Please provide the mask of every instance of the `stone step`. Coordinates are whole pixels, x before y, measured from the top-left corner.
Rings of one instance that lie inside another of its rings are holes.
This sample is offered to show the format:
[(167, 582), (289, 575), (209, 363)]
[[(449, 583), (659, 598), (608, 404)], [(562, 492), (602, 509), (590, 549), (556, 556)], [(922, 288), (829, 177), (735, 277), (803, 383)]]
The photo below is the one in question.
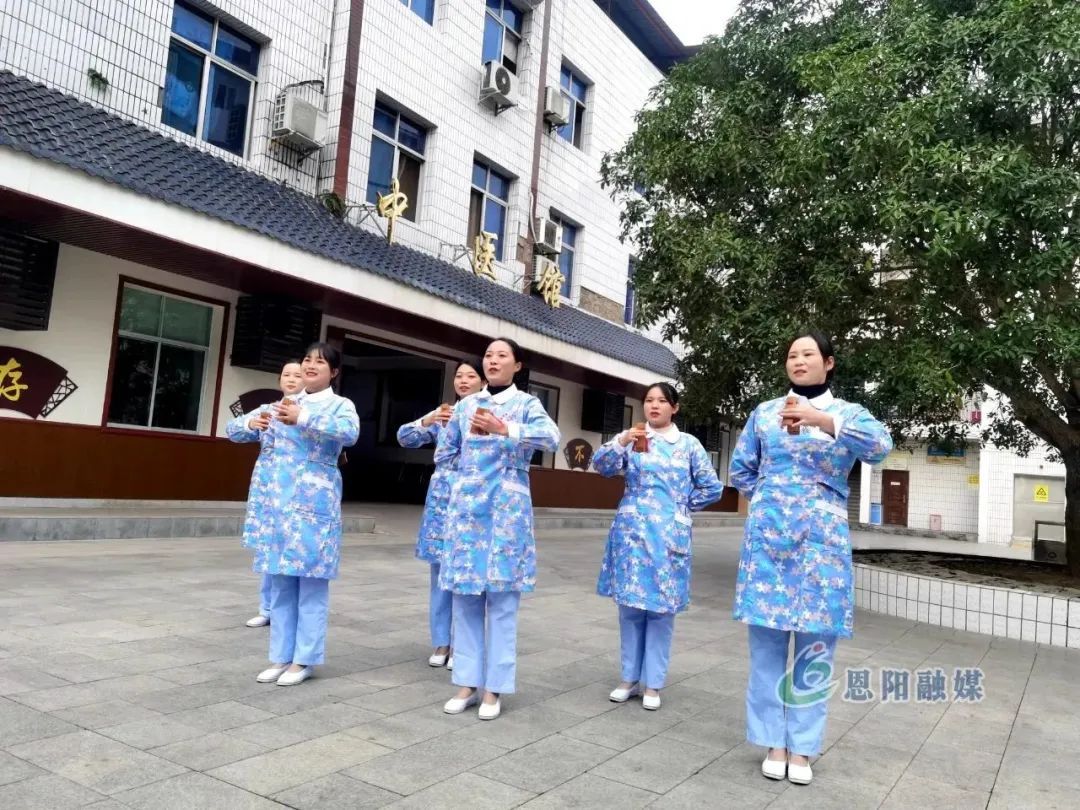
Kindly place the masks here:
[[(192, 507), (184, 508), (70, 508), (29, 507), (23, 508), (0, 508), (0, 541), (126, 539), (153, 538), (240, 537), (245, 512), (244, 504), (236, 506), (205, 508)], [(376, 518), (349, 510), (342, 515), (344, 534), (369, 534), (374, 532)]]
[[(537, 530), (585, 529), (606, 529), (610, 527), (615, 517), (615, 510), (600, 510), (537, 508), (534, 512), (534, 525)], [(746, 518), (735, 513), (713, 512), (699, 512), (693, 514), (693, 524), (696, 529), (742, 527)]]

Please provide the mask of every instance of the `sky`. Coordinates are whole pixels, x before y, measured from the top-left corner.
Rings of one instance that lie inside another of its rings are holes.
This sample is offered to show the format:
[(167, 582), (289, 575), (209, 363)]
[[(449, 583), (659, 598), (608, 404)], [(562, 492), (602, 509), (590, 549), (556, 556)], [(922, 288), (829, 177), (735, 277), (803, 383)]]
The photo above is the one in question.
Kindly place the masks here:
[(706, 36), (721, 33), (727, 21), (734, 13), (738, 5), (738, 0), (650, 0), (652, 5), (680, 38), (685, 45), (695, 45), (701, 43)]

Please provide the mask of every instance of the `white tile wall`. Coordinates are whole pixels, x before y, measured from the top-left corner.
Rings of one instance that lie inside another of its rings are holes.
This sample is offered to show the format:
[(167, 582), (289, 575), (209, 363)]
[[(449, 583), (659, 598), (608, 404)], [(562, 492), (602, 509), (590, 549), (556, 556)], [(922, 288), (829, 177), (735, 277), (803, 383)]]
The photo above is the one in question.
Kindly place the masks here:
[(969, 477), (980, 473), (980, 451), (976, 446), (968, 447), (964, 460), (930, 459), (925, 445), (916, 445), (912, 448), (898, 448), (880, 465), (875, 467), (871, 478), (870, 493), (872, 502), (880, 504), (882, 495), (882, 469), (909, 470), (909, 503), (908, 526), (915, 529), (929, 530), (931, 514), (941, 515), (942, 530), (975, 534), (979, 528), (979, 485), (970, 483)]
[(854, 564), (856, 607), (929, 624), (1056, 646), (1080, 647), (1080, 598), (1065, 598), (962, 583), (956, 583), (890, 571), (863, 564)]
[[(498, 115), (478, 103), (485, 4), (470, 0), (439, 0), (431, 26), (398, 0), (365, 1), (348, 180), (348, 202), (363, 203), (369, 166), (373, 108), (377, 94), (431, 125), (415, 222), (399, 222), (397, 240), (448, 259), (452, 246), (466, 243), (471, 166), (476, 154), (515, 178), (499, 282), (522, 289), (524, 264), (518, 261), (518, 237), (527, 234), (533, 206), (530, 184), (539, 89), (557, 84), (564, 59), (591, 80), (583, 150), (548, 132), (542, 138), (537, 209), (542, 216), (553, 209), (582, 225), (575, 261), (573, 297), (577, 301), (582, 285), (622, 305), (631, 248), (619, 242), (619, 207), (598, 184), (602, 154), (620, 147), (634, 129), (634, 114), (663, 76), (592, 1), (552, 0), (526, 15), (517, 106)], [(0, 4), (0, 67), (45, 83), (170, 136), (308, 192), (329, 190), (334, 174), (350, 4), (345, 0), (310, 0), (302, 5), (288, 0), (192, 0), (268, 40), (262, 51), (249, 153), (243, 160), (162, 125), (158, 97), (165, 75), (174, 0), (8, 0)], [(315, 79), (325, 80), (330, 145), (296, 165), (295, 155), (284, 162), (269, 138), (271, 106), (278, 92), (288, 84)], [(547, 75), (539, 75), (544, 13), (552, 14)], [(85, 72), (90, 66), (102, 71), (112, 85), (104, 94), (91, 89)]]
[(1012, 541), (1013, 529), (1014, 480), (1016, 475), (1034, 475), (1050, 477), (1065, 477), (1064, 464), (1048, 461), (1046, 447), (1039, 446), (1027, 457), (1021, 457), (1010, 451), (992, 447), (983, 448), (982, 455), (978, 529), (980, 542), (1008, 544)]

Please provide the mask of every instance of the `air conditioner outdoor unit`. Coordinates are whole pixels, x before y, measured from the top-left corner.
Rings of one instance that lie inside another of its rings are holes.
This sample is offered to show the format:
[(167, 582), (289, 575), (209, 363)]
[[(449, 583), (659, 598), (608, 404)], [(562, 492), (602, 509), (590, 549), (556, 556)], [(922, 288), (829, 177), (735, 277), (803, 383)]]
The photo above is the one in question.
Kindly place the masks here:
[(556, 87), (546, 87), (544, 117), (548, 124), (558, 127), (568, 124), (570, 119), (570, 100)]
[(484, 75), (480, 93), (481, 100), (492, 104), (498, 108), (517, 106), (517, 78), (514, 73), (497, 61), (490, 61), (484, 64)]
[(272, 125), (272, 136), (274, 140), (301, 150), (317, 150), (325, 144), (327, 128), (327, 114), (316, 105), (300, 97), (298, 93), (291, 90), (284, 90), (276, 97)]
[(539, 216), (535, 221), (535, 236), (536, 240), (535, 247), (537, 253), (550, 256), (560, 254), (562, 249), (562, 226), (552, 220)]

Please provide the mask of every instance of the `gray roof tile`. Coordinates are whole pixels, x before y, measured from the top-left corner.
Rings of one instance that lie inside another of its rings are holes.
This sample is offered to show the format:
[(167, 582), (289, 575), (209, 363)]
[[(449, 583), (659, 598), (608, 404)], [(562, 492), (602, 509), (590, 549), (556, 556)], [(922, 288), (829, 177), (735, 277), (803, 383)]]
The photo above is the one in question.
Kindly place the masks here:
[(674, 375), (676, 357), (666, 346), (572, 307), (549, 308), (542, 300), (477, 277), (468, 270), (412, 248), (388, 244), (380, 236), (339, 221), (310, 196), (7, 71), (0, 71), (0, 145), (74, 168), (129, 189), (262, 234), (308, 252), (398, 281), (436, 296), (597, 353), (664, 375)]

